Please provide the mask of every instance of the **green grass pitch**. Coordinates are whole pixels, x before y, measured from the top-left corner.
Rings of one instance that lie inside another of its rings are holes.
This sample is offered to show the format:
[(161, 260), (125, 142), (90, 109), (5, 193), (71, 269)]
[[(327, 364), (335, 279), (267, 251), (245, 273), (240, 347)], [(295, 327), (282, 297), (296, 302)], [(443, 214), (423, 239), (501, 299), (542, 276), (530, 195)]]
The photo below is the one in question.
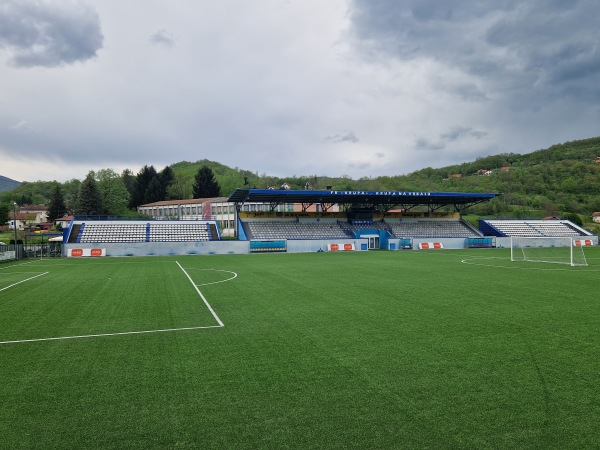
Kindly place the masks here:
[(588, 268), (511, 261), (508, 249), (288, 254), (44, 260), (0, 264), (0, 447), (13, 449), (316, 448), (590, 448), (600, 443), (600, 300), (600, 248), (586, 248)]

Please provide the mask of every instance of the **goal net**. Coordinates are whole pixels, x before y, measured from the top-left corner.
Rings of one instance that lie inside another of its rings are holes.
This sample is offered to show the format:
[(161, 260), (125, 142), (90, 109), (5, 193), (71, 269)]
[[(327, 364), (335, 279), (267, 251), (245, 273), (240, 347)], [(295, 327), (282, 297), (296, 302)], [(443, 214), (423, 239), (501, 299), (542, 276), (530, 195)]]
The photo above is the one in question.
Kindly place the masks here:
[(526, 261), (547, 263), (564, 264), (572, 266), (588, 266), (582, 245), (577, 245), (581, 238), (575, 239), (571, 237), (513, 237), (511, 240), (511, 261)]

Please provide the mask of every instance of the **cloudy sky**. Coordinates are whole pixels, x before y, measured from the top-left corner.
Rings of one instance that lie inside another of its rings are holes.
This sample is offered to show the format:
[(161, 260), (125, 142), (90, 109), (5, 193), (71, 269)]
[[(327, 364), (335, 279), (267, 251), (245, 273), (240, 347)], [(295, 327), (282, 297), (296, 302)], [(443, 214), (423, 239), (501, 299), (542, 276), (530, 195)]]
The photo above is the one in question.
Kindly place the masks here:
[(146, 163), (160, 169), (169, 164), (206, 158), (234, 167), (277, 176), (323, 175), (361, 177), (404, 174), (426, 167), (439, 167), (501, 152), (525, 153), (561, 142), (600, 135), (600, 7), (597, 0), (316, 0), (172, 0), (2, 0), (0, 7), (0, 174), (21, 181), (82, 179), (89, 170), (131, 168), (135, 173)]

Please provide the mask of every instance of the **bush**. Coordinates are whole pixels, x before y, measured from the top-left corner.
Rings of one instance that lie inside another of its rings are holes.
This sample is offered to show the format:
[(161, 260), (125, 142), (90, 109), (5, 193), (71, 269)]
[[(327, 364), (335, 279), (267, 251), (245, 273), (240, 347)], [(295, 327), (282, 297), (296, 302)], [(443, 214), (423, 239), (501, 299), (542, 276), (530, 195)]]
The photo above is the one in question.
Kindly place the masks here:
[(583, 227), (583, 222), (581, 218), (578, 214), (570, 213), (565, 215), (565, 218), (569, 220), (575, 224), (581, 227)]

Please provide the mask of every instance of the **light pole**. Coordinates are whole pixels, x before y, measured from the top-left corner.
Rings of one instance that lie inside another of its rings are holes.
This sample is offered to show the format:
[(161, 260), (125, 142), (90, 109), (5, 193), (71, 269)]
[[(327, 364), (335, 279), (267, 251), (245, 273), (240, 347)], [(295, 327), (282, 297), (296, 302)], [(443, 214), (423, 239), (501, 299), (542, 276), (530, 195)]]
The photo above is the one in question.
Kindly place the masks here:
[(17, 217), (16, 208), (17, 204), (15, 201), (13, 204), (13, 223), (14, 237), (15, 255), (15, 259), (19, 259), (18, 257), (17, 236)]

